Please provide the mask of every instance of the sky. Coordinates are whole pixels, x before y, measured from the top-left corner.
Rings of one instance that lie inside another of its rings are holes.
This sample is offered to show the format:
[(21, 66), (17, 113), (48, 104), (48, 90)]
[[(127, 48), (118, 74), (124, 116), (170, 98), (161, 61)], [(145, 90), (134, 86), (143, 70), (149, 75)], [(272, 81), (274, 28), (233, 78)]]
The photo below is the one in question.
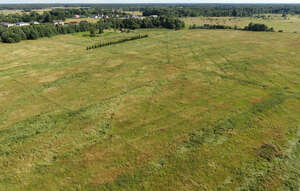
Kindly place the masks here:
[(300, 3), (300, 0), (0, 0), (0, 4), (19, 3)]

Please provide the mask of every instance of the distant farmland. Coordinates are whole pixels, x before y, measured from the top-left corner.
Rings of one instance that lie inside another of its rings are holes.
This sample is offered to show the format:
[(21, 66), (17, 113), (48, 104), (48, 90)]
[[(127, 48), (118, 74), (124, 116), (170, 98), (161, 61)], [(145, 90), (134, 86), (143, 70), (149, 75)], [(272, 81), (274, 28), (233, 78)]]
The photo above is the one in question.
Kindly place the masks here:
[(86, 51), (86, 47), (96, 42), (122, 39), (132, 36), (132, 33), (105, 32), (102, 36), (93, 38), (84, 33), (79, 33), (72, 35), (63, 35), (31, 41), (23, 41), (17, 44), (0, 44), (0, 162), (0, 190), (186, 190), (299, 190), (300, 170), (300, 89), (299, 84), (300, 64), (300, 51), (299, 34), (214, 30), (177, 30), (154, 29), (152, 30), (135, 30), (135, 34), (149, 34), (148, 38)]
[(295, 32), (300, 33), (300, 16), (298, 15), (289, 15), (285, 18), (278, 14), (272, 14), (266, 15), (268, 14), (259, 16), (255, 17), (190, 17), (184, 18), (181, 20), (185, 21), (188, 26), (194, 24), (198, 25), (211, 24), (216, 24), (220, 25), (243, 27), (248, 26), (249, 22), (266, 24), (270, 27), (274, 27), (276, 31), (282, 30), (285, 32)]

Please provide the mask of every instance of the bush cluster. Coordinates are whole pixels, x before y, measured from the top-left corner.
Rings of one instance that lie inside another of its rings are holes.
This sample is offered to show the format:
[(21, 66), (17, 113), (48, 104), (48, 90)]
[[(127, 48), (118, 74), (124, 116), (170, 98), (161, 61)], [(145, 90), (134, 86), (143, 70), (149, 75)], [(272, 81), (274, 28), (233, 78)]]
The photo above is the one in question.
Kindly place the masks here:
[(215, 25), (205, 24), (201, 26), (196, 26), (195, 24), (193, 25), (192, 25), (188, 28), (191, 29), (230, 29), (237, 30), (241, 30), (241, 28), (239, 28), (236, 26), (232, 27), (232, 26), (219, 25)]
[(122, 39), (117, 41), (107, 42), (101, 42), (97, 44), (87, 47), (86, 50), (89, 50), (103, 47), (112, 45), (122, 43), (129, 41), (145, 38), (149, 37), (147, 36), (149, 35), (137, 35), (139, 36), (135, 36), (128, 38)]
[(264, 24), (250, 23), (249, 24), (249, 25), (244, 28), (244, 30), (251, 31), (261, 31), (274, 32), (274, 29), (272, 28), (270, 28)]
[[(225, 29), (238, 30), (255, 31), (261, 31), (270, 32), (274, 32), (274, 29), (272, 28), (270, 28), (264, 24), (261, 24), (249, 23), (249, 25), (244, 27), (245, 28), (240, 28), (236, 26), (232, 27), (232, 26), (219, 25), (215, 25), (205, 24), (201, 26), (196, 26), (195, 24), (190, 26), (189, 29)], [(284, 31), (280, 31), (278, 32), (282, 32)]]

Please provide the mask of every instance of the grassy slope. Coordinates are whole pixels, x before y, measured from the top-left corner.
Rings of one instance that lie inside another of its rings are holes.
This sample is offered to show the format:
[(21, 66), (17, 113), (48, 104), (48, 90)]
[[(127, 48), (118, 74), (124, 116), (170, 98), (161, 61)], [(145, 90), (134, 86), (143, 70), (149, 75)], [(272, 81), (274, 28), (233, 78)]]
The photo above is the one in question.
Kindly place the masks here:
[[(221, 31), (189, 30), (178, 31), (155, 30), (141, 32), (151, 34), (149, 38), (85, 52), (85, 47), (96, 40), (78, 35), (68, 35), (34, 41), (24, 41), (18, 44), (0, 44), (0, 54), (3, 55), (0, 64), (0, 190), (182, 190), (295, 190), (299, 189), (300, 157), (299, 145), (300, 135), (299, 67), (300, 55), (299, 35), (284, 33), (262, 33), (235, 31)], [(108, 39), (134, 35), (109, 33), (103, 38)]]

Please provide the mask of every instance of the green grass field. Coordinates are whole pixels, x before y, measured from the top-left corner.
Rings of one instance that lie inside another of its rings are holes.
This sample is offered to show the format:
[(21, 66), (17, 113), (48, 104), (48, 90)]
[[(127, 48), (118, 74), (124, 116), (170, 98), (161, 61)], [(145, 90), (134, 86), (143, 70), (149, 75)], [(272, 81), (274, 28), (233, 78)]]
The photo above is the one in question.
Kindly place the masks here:
[(139, 11), (123, 11), (128, 14), (142, 16), (143, 14), (143, 12)]
[(88, 21), (90, 23), (96, 23), (100, 20), (99, 19), (91, 18), (78, 18), (80, 19), (73, 18), (69, 18), (64, 21), (66, 22), (72, 22), (76, 21), (77, 22), (84, 21)]
[(246, 17), (189, 17), (181, 19), (184, 20), (188, 26), (194, 24), (199, 25), (210, 24), (214, 24), (230, 26), (234, 27), (235, 26), (242, 27), (242, 28), (246, 26), (251, 22), (256, 23), (266, 24), (267, 26), (272, 27), (277, 31), (282, 30), (285, 32), (300, 33), (300, 16), (298, 15), (289, 15), (285, 18), (284, 18), (280, 15), (273, 14), (271, 15), (265, 15), (266, 17), (265, 19), (261, 18), (251, 17), (252, 18)]
[(26, 13), (22, 10), (0, 10), (0, 14), (8, 15), (9, 14), (21, 14)]
[[(0, 10), (0, 14), (8, 15), (11, 14), (28, 14), (31, 12), (26, 12), (22, 10), (16, 9), (9, 10), (7, 9), (2, 9), (4, 10)], [(47, 8), (43, 9), (35, 9), (31, 11), (35, 12), (39, 12), (37, 13), (42, 14), (46, 11), (50, 11), (54, 8)]]
[(64, 35), (32, 41), (23, 41), (17, 44), (0, 44), (0, 159), (0, 190), (10, 191), (23, 190), (182, 190), (300, 190), (300, 172), (300, 35), (292, 33), (275, 33), (217, 30), (187, 30), (175, 31), (158, 29), (156, 30), (138, 30), (134, 33), (149, 34), (148, 38), (97, 49), (86, 51), (86, 47), (98, 41), (122, 39), (136, 34), (107, 32), (102, 37), (90, 38), (83, 34)]

